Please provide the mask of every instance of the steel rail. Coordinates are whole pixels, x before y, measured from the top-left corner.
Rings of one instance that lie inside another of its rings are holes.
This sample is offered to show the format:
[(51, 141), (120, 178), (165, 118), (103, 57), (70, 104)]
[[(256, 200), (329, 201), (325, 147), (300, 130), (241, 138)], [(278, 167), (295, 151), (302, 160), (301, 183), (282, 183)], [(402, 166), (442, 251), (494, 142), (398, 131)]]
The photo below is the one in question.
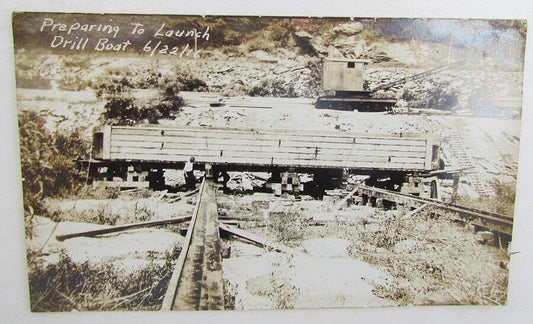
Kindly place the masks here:
[(511, 236), (512, 234), (513, 218), (508, 216), (475, 208), (442, 202), (434, 199), (420, 197), (379, 188), (361, 185), (357, 189), (359, 195), (365, 195), (371, 197), (377, 197), (400, 204), (409, 204), (418, 207), (424, 204), (428, 204), (439, 209), (457, 213), (460, 220), (469, 222), (475, 225), (487, 228), (493, 231), (505, 234)]

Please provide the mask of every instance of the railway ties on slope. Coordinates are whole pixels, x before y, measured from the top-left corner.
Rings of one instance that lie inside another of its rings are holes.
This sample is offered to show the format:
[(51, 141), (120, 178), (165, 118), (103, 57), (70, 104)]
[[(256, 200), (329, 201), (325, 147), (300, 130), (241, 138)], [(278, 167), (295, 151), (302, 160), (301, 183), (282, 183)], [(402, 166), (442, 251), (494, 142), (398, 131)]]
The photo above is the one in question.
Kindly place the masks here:
[(201, 186), (196, 205), (187, 233), (184, 246), (181, 252), (171, 278), (162, 306), (162, 310), (215, 310), (224, 309), (224, 294), (221, 263), (221, 244), (219, 232), (218, 215), (215, 200), (215, 185), (209, 180), (204, 179)]
[(447, 140), (442, 142), (443, 151), (447, 152), (448, 163), (451, 163), (451, 168), (457, 168), (474, 169), (478, 171), (465, 173), (463, 176), (471, 185), (474, 190), (480, 195), (494, 195), (494, 190), (489, 186), (483, 182), (481, 180), (478, 175), (479, 169), (465, 145), (461, 135), (456, 132), (452, 132), (447, 138)]
[(513, 218), (511, 217), (491, 212), (468, 207), (443, 202), (431, 199), (424, 198), (379, 188), (360, 185), (357, 190), (358, 194), (369, 198), (367, 199), (381, 199), (414, 208), (420, 207), (424, 205), (429, 205), (438, 209), (458, 214), (458, 220), (491, 230), (492, 231), (510, 236), (512, 236)]

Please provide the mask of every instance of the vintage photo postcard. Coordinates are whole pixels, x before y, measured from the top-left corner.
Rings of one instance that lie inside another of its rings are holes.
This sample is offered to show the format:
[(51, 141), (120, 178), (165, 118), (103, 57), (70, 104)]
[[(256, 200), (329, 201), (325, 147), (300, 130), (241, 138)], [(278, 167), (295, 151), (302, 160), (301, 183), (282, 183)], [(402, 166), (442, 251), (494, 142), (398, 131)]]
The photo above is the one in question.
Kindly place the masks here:
[(16, 92), (30, 308), (34, 312), (106, 311), (253, 310), (439, 305), (503, 305), (507, 303), (510, 261), (521, 125), (524, 59), (527, 25), (525, 20), (481, 19), (213, 16), (15, 12), (12, 17), (16, 80)]

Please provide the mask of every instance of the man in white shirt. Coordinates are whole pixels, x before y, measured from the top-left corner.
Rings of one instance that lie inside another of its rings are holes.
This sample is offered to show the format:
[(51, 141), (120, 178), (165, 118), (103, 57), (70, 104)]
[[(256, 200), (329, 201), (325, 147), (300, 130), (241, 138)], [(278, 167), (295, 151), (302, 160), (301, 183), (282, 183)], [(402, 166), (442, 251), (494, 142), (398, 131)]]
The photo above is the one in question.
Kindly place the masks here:
[(195, 190), (196, 188), (196, 178), (194, 174), (194, 164), (195, 158), (191, 157), (189, 161), (185, 163), (184, 172), (185, 179), (186, 183), (186, 189), (191, 190)]

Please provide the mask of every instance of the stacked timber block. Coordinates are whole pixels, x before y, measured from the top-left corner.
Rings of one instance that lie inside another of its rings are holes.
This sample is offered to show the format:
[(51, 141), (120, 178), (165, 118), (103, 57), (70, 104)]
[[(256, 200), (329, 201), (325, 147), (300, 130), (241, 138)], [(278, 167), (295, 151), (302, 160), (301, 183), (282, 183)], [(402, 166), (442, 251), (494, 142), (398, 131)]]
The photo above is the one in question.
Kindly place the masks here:
[(123, 180), (119, 177), (113, 177), (110, 179), (108, 179), (108, 167), (99, 167), (92, 183), (92, 187), (95, 188), (102, 187), (106, 187), (109, 182), (117, 181), (121, 181)]
[(93, 183), (93, 187), (105, 186), (106, 187), (131, 188), (149, 188), (149, 181), (148, 179), (149, 175), (149, 171), (137, 171), (133, 166), (129, 166), (127, 169), (126, 177), (125, 181), (123, 178), (117, 176), (113, 176), (112, 179), (106, 179), (109, 171), (107, 167), (103, 167), (99, 169), (99, 176), (98, 178), (103, 180), (96, 179)]
[(148, 172), (146, 171), (136, 171), (134, 167), (133, 166), (129, 166), (127, 171), (127, 175), (126, 182), (137, 182), (146, 181), (148, 176)]
[(416, 181), (414, 177), (409, 177), (407, 182), (406, 182), (402, 184), (400, 192), (402, 193), (414, 195), (419, 196), (424, 190), (419, 181)]
[(323, 201), (330, 203), (335, 203), (341, 200), (347, 193), (345, 190), (341, 189), (334, 189), (332, 190), (325, 190), (325, 193), (323, 197)]
[(400, 190), (401, 193), (409, 194), (421, 197), (428, 198), (437, 198), (437, 196), (432, 196), (432, 182), (434, 183), (436, 192), (438, 192), (440, 185), (440, 181), (437, 181), (437, 177), (420, 177), (410, 176), (408, 178), (408, 182), (403, 183)]
[(359, 196), (355, 196), (355, 195), (348, 200), (348, 202), (356, 205), (362, 205), (363, 203), (363, 197)]
[(276, 196), (280, 196), (284, 192), (288, 192), (296, 194), (304, 190), (304, 185), (300, 181), (298, 173), (294, 172), (283, 172), (281, 175), (281, 183), (273, 183), (272, 188)]
[(128, 166), (127, 172), (126, 179), (125, 183), (120, 184), (121, 187), (136, 188), (148, 188), (149, 186), (148, 175), (148, 171), (138, 171), (132, 166)]

